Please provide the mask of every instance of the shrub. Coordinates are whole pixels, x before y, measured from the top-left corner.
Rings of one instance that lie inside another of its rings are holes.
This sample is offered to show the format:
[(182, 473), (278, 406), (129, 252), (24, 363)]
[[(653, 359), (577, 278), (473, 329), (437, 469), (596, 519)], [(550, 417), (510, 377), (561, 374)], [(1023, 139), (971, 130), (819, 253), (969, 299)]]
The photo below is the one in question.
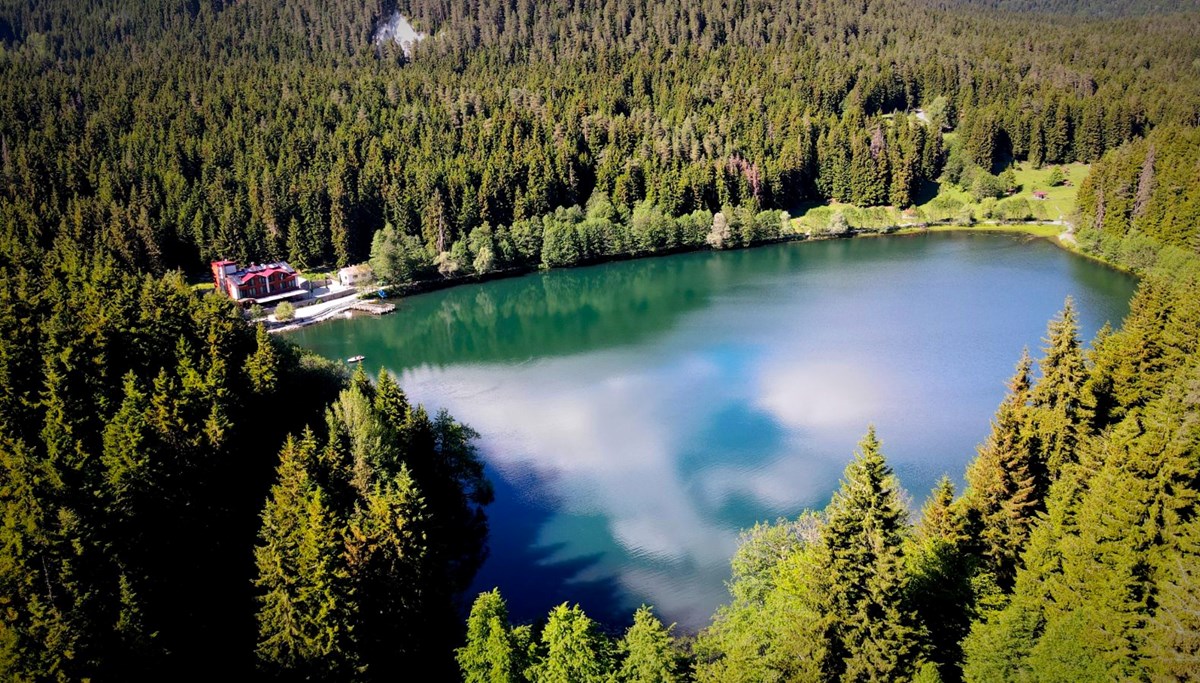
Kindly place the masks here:
[(285, 301), (276, 306), (274, 313), (276, 320), (281, 321), (289, 321), (294, 319), (295, 315), (295, 307), (289, 302)]

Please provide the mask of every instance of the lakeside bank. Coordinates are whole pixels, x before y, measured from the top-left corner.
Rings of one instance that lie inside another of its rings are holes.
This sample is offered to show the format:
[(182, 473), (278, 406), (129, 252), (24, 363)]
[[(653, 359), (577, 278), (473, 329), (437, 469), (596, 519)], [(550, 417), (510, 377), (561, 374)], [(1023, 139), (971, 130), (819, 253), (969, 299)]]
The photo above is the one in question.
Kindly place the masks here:
[(517, 277), (540, 271), (564, 270), (607, 263), (663, 257), (702, 251), (734, 251), (792, 242), (815, 242), (844, 239), (918, 235), (932, 233), (962, 232), (1018, 234), (1049, 241), (1063, 249), (1123, 272), (1131, 271), (1081, 250), (1075, 241), (1069, 224), (1062, 220), (1009, 223), (980, 221), (969, 225), (960, 223), (900, 225), (877, 228), (849, 228), (845, 232), (817, 234), (799, 232), (777, 238), (761, 240), (748, 245), (719, 249), (705, 246), (700, 248), (679, 247), (650, 252), (626, 253), (584, 260), (568, 266), (512, 267), (494, 270), (487, 273), (425, 279), (396, 284), (370, 287), (370, 294), (364, 292), (344, 305), (284, 324), (277, 324), (268, 328), (271, 333), (291, 332), (319, 323), (343, 319), (354, 301), (364, 298), (376, 298), (378, 292), (384, 292), (388, 299), (399, 299), (460, 286)]

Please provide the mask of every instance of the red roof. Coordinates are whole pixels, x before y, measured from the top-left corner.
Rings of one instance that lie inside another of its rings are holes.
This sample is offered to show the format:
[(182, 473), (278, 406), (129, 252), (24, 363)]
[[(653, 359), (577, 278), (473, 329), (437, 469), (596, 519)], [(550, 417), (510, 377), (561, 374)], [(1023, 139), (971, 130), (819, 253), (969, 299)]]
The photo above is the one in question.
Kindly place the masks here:
[(285, 275), (295, 275), (295, 270), (287, 263), (282, 261), (273, 263), (258, 265), (252, 265), (229, 274), (229, 276), (236, 284), (241, 285), (255, 277), (267, 277), (281, 273)]

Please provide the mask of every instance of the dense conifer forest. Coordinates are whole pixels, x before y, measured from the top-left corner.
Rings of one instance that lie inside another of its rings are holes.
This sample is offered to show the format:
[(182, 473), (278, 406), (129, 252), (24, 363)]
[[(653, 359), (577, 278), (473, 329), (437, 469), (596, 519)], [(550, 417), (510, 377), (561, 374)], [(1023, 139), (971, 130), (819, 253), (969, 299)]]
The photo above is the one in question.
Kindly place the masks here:
[[(0, 0), (0, 673), (6, 680), (137, 680), (238, 674), (285, 680), (387, 680), (421, 668), (471, 681), (1066, 680), (1190, 680), (1200, 668), (1200, 265), (1200, 18), (1193, 3), (1000, 2), (776, 0), (421, 1)], [(1069, 300), (1032, 358), (1013, 349), (1016, 370), (960, 493), (946, 480), (913, 512), (886, 461), (887, 435), (868, 430), (828, 508), (747, 531), (732, 564), (729, 601), (699, 635), (677, 634), (643, 607), (623, 632), (609, 633), (567, 603), (536, 624), (511, 625), (502, 595), (462, 596), (486, 552), (488, 486), (468, 426), (410, 403), (391, 376), (351, 375), (247, 324), (233, 303), (188, 287), (210, 258), (287, 259), (310, 269), (370, 260), (383, 278), (402, 281), (693, 248), (742, 246), (787, 236), (786, 210), (828, 199), (905, 208), (945, 172), (998, 171), (1012, 161), (1094, 163), (1079, 192), (1075, 237), (1081, 250), (1144, 277), (1125, 324), (1082, 341)], [(428, 36), (408, 53), (374, 34), (397, 10)]]

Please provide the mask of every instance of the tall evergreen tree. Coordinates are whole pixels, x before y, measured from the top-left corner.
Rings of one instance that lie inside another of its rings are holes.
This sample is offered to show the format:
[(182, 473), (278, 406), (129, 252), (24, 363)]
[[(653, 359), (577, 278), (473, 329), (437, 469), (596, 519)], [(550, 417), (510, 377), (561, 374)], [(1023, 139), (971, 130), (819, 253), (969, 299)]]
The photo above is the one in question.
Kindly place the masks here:
[(464, 683), (512, 683), (523, 680), (523, 663), (512, 633), (506, 605), (498, 590), (494, 589), (489, 592), (480, 593), (473, 604), (467, 622), (466, 644), (455, 651)]
[(531, 683), (602, 683), (610, 676), (609, 644), (592, 620), (585, 615), (578, 605), (569, 608), (565, 603), (554, 608), (551, 612), (542, 633), (538, 660), (525, 672)]
[(1083, 390), (1087, 377), (1087, 370), (1078, 334), (1077, 316), (1072, 298), (1068, 297), (1061, 312), (1049, 325), (1042, 358), (1039, 364), (1041, 373), (1031, 395), (1032, 411), (1031, 420), (1041, 459), (1045, 464), (1050, 481), (1058, 479), (1064, 467), (1078, 460), (1078, 452), (1091, 424), (1091, 416), (1084, 402)]
[(968, 532), (961, 505), (955, 502), (953, 485), (948, 477), (942, 476), (923, 508), (920, 524), (905, 553), (909, 578), (907, 601), (917, 615), (927, 634), (927, 655), (932, 661), (933, 671), (922, 670), (918, 673), (945, 681), (961, 680), (960, 664), (962, 656), (960, 642), (969, 630), (970, 622), (975, 613), (976, 593), (975, 575), (978, 564), (968, 545)]
[(262, 670), (290, 679), (349, 675), (356, 667), (348, 576), (341, 560), (340, 546), (325, 495), (309, 476), (308, 469), (315, 459), (317, 447), (314, 436), (310, 432), (298, 441), (289, 437), (280, 455), (279, 479), (263, 512), (262, 543), (254, 552), (259, 572), (256, 584), (260, 591), (258, 656)]
[(1144, 650), (1148, 660), (1148, 667), (1154, 680), (1185, 682), (1192, 679), (1200, 668), (1200, 517), (1182, 527), (1173, 540), (1175, 547), (1168, 552), (1162, 563), (1157, 599), (1158, 607), (1148, 625)]
[(429, 657), (442, 643), (445, 633), (434, 625), (443, 618), (441, 612), (451, 607), (449, 592), (431, 566), (427, 551), (429, 520), (424, 503), (405, 465), (393, 478), (375, 483), (366, 497), (356, 506), (345, 534), (345, 555), (346, 569), (354, 594), (356, 647), (373, 680), (391, 680), (401, 676), (403, 671), (422, 662), (431, 667), (443, 664)]
[(256, 351), (247, 359), (245, 367), (246, 372), (249, 377), (252, 389), (260, 395), (268, 395), (273, 393), (277, 386), (278, 380), (278, 355), (264, 325), (258, 324), (256, 331)]
[(1044, 495), (1049, 483), (1046, 469), (1037, 452), (1029, 424), (1030, 416), (1030, 372), (1032, 363), (1026, 351), (1017, 365), (1016, 371), (1008, 384), (1008, 393), (998, 409), (992, 424), (993, 430), (966, 472), (967, 488), (965, 501), (974, 525), (973, 536), (977, 539), (987, 567), (1002, 587), (1011, 587), (1016, 572), (1019, 556), (1039, 512), (1044, 506)]
[(908, 587), (903, 558), (903, 544), (907, 534), (904, 509), (899, 497), (898, 483), (880, 451), (880, 443), (872, 426), (859, 445), (859, 452), (848, 466), (841, 486), (827, 509), (827, 521), (822, 533), (822, 542), (828, 555), (831, 664), (830, 675), (844, 680), (893, 679), (912, 675), (918, 651), (920, 634), (914, 614), (907, 609), (904, 599)]
[(652, 609), (644, 605), (634, 613), (634, 623), (627, 631), (617, 647), (621, 662), (616, 674), (617, 680), (627, 683), (672, 683), (683, 680), (678, 673), (678, 663), (669, 628), (664, 626), (653, 614)]

